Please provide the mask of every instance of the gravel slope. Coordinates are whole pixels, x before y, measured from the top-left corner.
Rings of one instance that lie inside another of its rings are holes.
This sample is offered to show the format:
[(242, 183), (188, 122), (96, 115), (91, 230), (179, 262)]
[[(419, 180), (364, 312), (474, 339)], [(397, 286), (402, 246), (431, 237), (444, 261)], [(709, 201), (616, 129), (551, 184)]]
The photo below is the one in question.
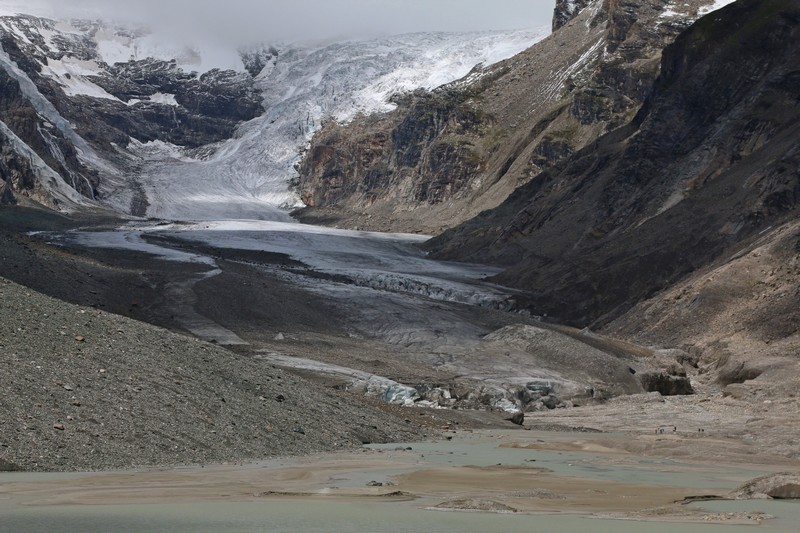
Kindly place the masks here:
[(408, 440), (420, 437), (405, 421), (363, 404), (346, 395), (324, 390), (270, 365), (185, 336), (91, 308), (60, 302), (0, 277), (0, 470), (87, 470), (156, 465), (239, 461), (278, 455), (303, 454), (393, 439)]

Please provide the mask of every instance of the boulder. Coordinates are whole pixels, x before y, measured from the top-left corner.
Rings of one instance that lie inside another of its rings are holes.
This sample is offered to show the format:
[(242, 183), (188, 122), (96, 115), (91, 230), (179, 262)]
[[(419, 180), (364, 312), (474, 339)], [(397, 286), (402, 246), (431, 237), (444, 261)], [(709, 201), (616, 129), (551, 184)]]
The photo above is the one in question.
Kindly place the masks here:
[(739, 384), (756, 379), (763, 373), (763, 369), (753, 367), (750, 363), (733, 359), (725, 362), (720, 366), (717, 380), (719, 384), (724, 385)]
[(521, 410), (516, 412), (512, 413), (505, 417), (505, 420), (509, 421), (517, 425), (523, 425), (525, 418), (525, 414)]
[(22, 468), (13, 463), (7, 461), (1, 458), (0, 459), (0, 472), (13, 472), (22, 471)]

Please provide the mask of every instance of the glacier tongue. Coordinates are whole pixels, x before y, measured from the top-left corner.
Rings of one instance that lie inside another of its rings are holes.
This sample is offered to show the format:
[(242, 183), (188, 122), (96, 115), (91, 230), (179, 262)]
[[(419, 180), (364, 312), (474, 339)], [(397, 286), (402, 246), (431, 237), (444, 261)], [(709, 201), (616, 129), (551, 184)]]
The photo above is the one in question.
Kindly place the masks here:
[[(297, 175), (295, 168), (315, 131), (329, 118), (347, 122), (359, 113), (385, 112), (393, 108), (387, 99), (394, 94), (421, 88), (430, 89), (463, 77), (477, 64), (496, 62), (520, 52), (548, 34), (547, 28), (513, 32), (488, 32), (465, 34), (426, 33), (367, 40), (355, 40), (321, 46), (285, 46), (258, 77), (257, 83), (264, 96), (265, 114), (240, 126), (235, 137), (216, 146), (204, 156), (192, 158), (174, 147), (133, 144), (128, 148), (142, 157), (143, 164), (133, 179), (144, 191), (149, 205), (146, 215), (158, 218), (188, 220), (239, 219), (286, 220), (285, 209), (303, 205), (290, 183)], [(126, 205), (130, 193), (122, 188), (106, 199), (118, 208)]]

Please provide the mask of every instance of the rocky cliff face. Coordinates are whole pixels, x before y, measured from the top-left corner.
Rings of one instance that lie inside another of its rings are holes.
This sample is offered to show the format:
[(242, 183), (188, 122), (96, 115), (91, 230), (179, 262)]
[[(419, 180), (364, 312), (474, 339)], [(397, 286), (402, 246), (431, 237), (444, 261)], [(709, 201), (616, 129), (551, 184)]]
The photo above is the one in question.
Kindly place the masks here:
[(598, 0), (559, 2), (553, 19), (558, 31), (524, 53), (489, 68), (478, 68), (464, 80), (432, 92), (418, 92), (398, 99), (398, 110), (385, 115), (362, 117), (345, 126), (330, 124), (315, 136), (300, 169), (300, 194), (310, 208), (300, 213), (301, 218), (377, 229), (436, 232), (500, 204), (514, 189), (593, 142), (597, 137), (630, 121), (648, 95), (659, 72), (661, 51), (712, 4), (711, 0), (671, 3), (660, 0)]
[(800, 1), (742, 0), (698, 21), (665, 50), (659, 80), (634, 120), (537, 176), (501, 205), (435, 240), (431, 246), (440, 257), (495, 262), (509, 267), (497, 280), (532, 291), (527, 305), (534, 312), (576, 324), (603, 324), (693, 272), (747, 250), (779, 226), (795, 219), (800, 211), (800, 82)]
[[(485, 161), (466, 139), (486, 132), (489, 126), (478, 110), (468, 102), (461, 91), (444, 89), (430, 94), (413, 95), (398, 99), (399, 104), (409, 107), (410, 112), (403, 116), (393, 114), (388, 120), (392, 122), (390, 132), (385, 132), (386, 120), (363, 118), (346, 128), (330, 120), (317, 136), (328, 141), (324, 144), (315, 143), (300, 167), (301, 176), (315, 175), (314, 183), (303, 180), (301, 189), (303, 202), (310, 206), (333, 205), (353, 201), (367, 205), (386, 200), (384, 194), (389, 190), (397, 203), (407, 200), (413, 203), (438, 204), (459, 194), (485, 166)], [(419, 173), (424, 173), (429, 179), (416, 179)], [(396, 173), (392, 169), (408, 169)]]
[[(58, 209), (63, 196), (53, 191), (59, 187), (48, 181), (48, 173), (42, 171), (42, 165), (67, 178), (76, 191), (81, 191), (88, 196), (94, 196), (96, 177), (93, 172), (81, 168), (74, 146), (67, 142), (62, 133), (50, 123), (41, 119), (33, 105), (24, 95), (17, 80), (0, 69), (0, 115), (4, 123), (0, 127), (0, 178), (3, 182), (3, 197), (6, 204), (14, 200), (14, 192), (48, 206)], [(28, 139), (27, 146), (20, 138)]]

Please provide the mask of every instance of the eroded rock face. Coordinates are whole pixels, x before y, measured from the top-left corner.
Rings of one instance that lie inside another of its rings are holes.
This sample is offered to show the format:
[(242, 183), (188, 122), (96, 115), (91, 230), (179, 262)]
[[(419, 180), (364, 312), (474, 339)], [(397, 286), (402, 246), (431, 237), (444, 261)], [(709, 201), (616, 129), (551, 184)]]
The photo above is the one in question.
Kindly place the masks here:
[[(214, 70), (197, 77), (188, 75), (174, 65), (161, 61), (145, 60), (112, 67), (109, 77), (96, 78), (95, 83), (126, 102), (105, 101), (94, 104), (95, 114), (111, 131), (104, 134), (120, 141), (126, 136), (143, 143), (159, 140), (187, 148), (196, 148), (230, 138), (237, 125), (262, 113), (260, 95), (253, 89), (249, 75), (235, 72)], [(62, 107), (67, 115), (81, 117), (86, 108), (86, 96), (63, 103)], [(149, 68), (155, 68), (164, 78), (146, 82)], [(101, 138), (88, 130), (83, 130), (84, 135), (102, 142)]]
[(0, 177), (3, 181), (2, 192), (5, 203), (13, 202), (14, 193), (31, 198), (49, 207), (58, 207), (58, 201), (50, 195), (40, 181), (41, 173), (31, 162), (30, 154), (20, 153), (20, 140), (41, 157), (44, 163), (64, 177), (65, 181), (78, 191), (88, 197), (94, 197), (98, 180), (96, 173), (80, 163), (75, 148), (53, 124), (43, 119), (21, 90), (19, 82), (0, 68), (0, 119), (7, 128), (0, 128)]
[(320, 132), (300, 168), (302, 200), (309, 206), (348, 204), (370, 204), (388, 195), (402, 195), (412, 203), (437, 204), (459, 194), (481, 170), (485, 163), (480, 155), (467, 143), (433, 142), (442, 137), (455, 138), (477, 133), (486, 126), (486, 120), (467, 101), (459, 91), (442, 90), (432, 93), (422, 93), (402, 99), (413, 111), (397, 120), (389, 132), (384, 132), (385, 121), (379, 119), (377, 124), (369, 121), (350, 127), (342, 127), (331, 120)]
[(733, 384), (739, 384), (756, 379), (763, 373), (763, 369), (754, 366), (745, 361), (733, 360), (718, 363), (718, 375), (717, 380), (719, 384), (725, 386)]

